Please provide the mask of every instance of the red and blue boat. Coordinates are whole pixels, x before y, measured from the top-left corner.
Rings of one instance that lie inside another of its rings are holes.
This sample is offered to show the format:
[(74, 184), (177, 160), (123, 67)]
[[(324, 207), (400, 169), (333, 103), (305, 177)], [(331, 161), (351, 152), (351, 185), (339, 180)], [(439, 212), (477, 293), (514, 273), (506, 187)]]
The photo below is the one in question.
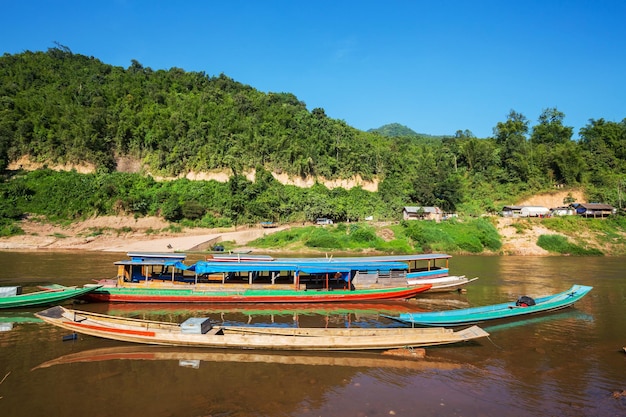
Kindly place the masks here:
[(129, 259), (117, 262), (118, 274), (115, 280), (101, 280), (96, 285), (100, 287), (85, 296), (90, 301), (145, 303), (307, 303), (354, 302), (409, 299), (429, 289), (431, 285), (409, 285), (407, 278), (408, 264), (401, 262), (387, 262), (343, 261), (339, 263), (325, 263), (306, 259), (263, 261), (227, 262), (216, 260), (199, 261), (191, 265), (185, 264), (186, 254), (129, 253)]

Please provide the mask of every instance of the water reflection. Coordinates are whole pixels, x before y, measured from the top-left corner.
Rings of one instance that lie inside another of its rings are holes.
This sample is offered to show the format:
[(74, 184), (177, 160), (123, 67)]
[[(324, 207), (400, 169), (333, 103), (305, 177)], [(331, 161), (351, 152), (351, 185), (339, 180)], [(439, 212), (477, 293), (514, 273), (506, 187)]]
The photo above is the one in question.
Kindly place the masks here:
[(203, 349), (151, 346), (139, 346), (132, 344), (86, 350), (61, 356), (38, 365), (33, 370), (46, 368), (59, 365), (105, 361), (128, 360), (176, 361), (180, 364), (188, 361), (211, 362), (265, 363), (270, 364), (320, 366), (338, 366), (356, 368), (395, 368), (405, 370), (449, 370), (462, 368), (460, 363), (434, 361), (427, 358), (419, 360), (377, 353), (361, 352), (297, 352), (247, 351)]
[[(520, 295), (540, 296), (562, 291), (574, 284), (592, 285), (595, 289), (571, 309), (516, 321), (488, 323), (489, 338), (472, 344), (428, 348), (425, 361), (405, 361), (374, 353), (349, 355), (335, 353), (310, 355), (237, 351), (174, 350), (119, 343), (80, 335), (76, 340), (62, 341), (68, 332), (45, 324), (18, 321), (19, 315), (8, 315), (13, 330), (0, 333), (0, 405), (2, 413), (13, 417), (81, 414), (88, 410), (90, 416), (148, 415), (153, 416), (271, 416), (460, 415), (467, 416), (506, 415), (611, 416), (626, 415), (626, 397), (613, 398), (612, 392), (626, 389), (626, 355), (621, 349), (626, 343), (626, 285), (622, 258), (528, 257), (460, 257), (451, 260), (452, 273), (480, 277), (465, 293), (446, 296), (425, 294), (411, 303), (399, 303), (401, 308), (429, 310), (487, 305), (515, 299)], [(192, 310), (179, 306), (144, 306), (146, 311), (135, 311), (137, 306), (86, 304), (79, 308), (121, 315), (156, 315), (166, 319), (182, 319), (186, 315), (208, 315), (215, 320), (307, 326), (354, 326), (387, 325), (380, 316), (383, 306), (330, 311), (281, 307), (270, 311), (257, 307), (196, 306)], [(0, 253), (0, 285), (33, 283), (84, 284), (95, 278), (110, 277), (119, 254), (59, 253)], [(35, 309), (18, 311), (28, 317)]]
[(158, 320), (179, 323), (190, 317), (203, 317), (210, 318), (213, 323), (224, 325), (239, 325), (243, 324), (252, 325), (278, 325), (290, 327), (380, 327), (382, 322), (385, 326), (400, 326), (383, 316), (388, 315), (395, 315), (406, 312), (419, 311), (418, 307), (406, 302), (383, 301), (382, 302), (360, 303), (268, 304), (239, 304), (235, 303), (219, 304), (183, 305), (161, 304), (88, 304), (81, 307), (86, 310), (104, 314), (145, 319)]

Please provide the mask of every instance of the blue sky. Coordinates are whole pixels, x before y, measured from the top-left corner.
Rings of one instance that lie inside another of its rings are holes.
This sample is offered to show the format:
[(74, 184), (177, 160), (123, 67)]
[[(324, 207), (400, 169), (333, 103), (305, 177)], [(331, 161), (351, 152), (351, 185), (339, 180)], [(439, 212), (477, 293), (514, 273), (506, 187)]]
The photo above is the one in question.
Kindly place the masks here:
[(129, 68), (133, 59), (155, 70), (176, 67), (189, 71), (203, 71), (209, 75), (223, 74), (265, 92), (286, 92), (295, 94), (310, 110), (321, 106), (329, 117), (342, 120), (355, 128), (366, 130), (397, 122), (423, 134), (448, 134), (467, 129), (479, 137), (489, 137), (497, 123), (504, 121), (512, 109), (526, 116), (533, 126), (544, 108), (556, 107), (565, 114), (564, 124), (573, 127), (575, 134), (593, 118), (619, 122), (626, 117), (626, 3), (622, 0), (507, 1), (401, 0), (372, 1), (342, 0), (305, 2), (298, 0), (158, 1), (113, 0), (109, 1), (4, 1), (0, 3), (3, 16), (0, 28), (0, 52), (14, 54), (26, 51), (45, 51), (57, 42), (78, 53), (97, 58), (107, 64)]

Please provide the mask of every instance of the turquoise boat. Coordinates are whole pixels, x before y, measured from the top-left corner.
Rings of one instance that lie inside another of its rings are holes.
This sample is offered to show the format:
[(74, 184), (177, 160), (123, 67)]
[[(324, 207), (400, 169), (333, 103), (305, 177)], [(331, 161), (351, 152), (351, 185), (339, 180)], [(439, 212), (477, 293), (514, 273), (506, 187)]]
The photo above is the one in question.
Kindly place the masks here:
[(558, 310), (571, 306), (585, 296), (594, 287), (581, 285), (574, 285), (569, 289), (563, 292), (534, 299), (527, 297), (522, 297), (516, 301), (493, 305), (463, 309), (418, 313), (403, 313), (397, 316), (385, 316), (407, 324), (425, 326), (458, 326), (479, 323), (490, 320), (521, 317), (533, 314)]
[(11, 308), (16, 308), (57, 304), (75, 298), (83, 296), (98, 289), (100, 286), (72, 287), (67, 287), (55, 284), (41, 288), (44, 290), (28, 293), (21, 293), (21, 287), (3, 287), (7, 291), (0, 291), (0, 309)]

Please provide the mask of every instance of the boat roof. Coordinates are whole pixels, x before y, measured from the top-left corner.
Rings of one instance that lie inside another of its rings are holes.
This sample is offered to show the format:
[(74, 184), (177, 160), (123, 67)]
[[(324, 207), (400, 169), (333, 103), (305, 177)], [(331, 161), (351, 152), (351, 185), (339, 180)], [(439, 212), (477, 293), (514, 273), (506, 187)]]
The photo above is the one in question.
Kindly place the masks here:
[(277, 260), (270, 262), (244, 262), (200, 261), (193, 265), (188, 266), (181, 264), (176, 266), (182, 269), (192, 270), (199, 274), (206, 273), (224, 272), (277, 271), (299, 271), (307, 273), (321, 273), (350, 272), (355, 270), (364, 271), (374, 271), (407, 270), (407, 265), (401, 262), (377, 263), (370, 263), (356, 262), (358, 263), (345, 262), (328, 264), (320, 262), (282, 261)]
[(148, 266), (155, 265), (173, 265), (186, 259), (186, 254), (160, 253), (138, 252), (130, 252), (126, 255), (131, 259), (114, 262), (115, 265), (144, 265)]
[(383, 262), (401, 262), (425, 260), (429, 260), (448, 259), (452, 257), (451, 255), (440, 253), (434, 254), (418, 254), (396, 255), (367, 256), (363, 257), (332, 257), (320, 258), (322, 257), (314, 258), (276, 258), (276, 260), (285, 261), (295, 261), (293, 260), (308, 262), (326, 262), (331, 263), (350, 262), (354, 263)]
[(131, 265), (135, 266), (139, 265), (146, 266), (156, 266), (160, 265), (167, 266), (177, 266), (182, 261), (175, 259), (148, 259), (144, 260), (140, 259), (133, 259), (129, 260), (125, 260), (119, 261), (114, 262), (114, 265)]
[(276, 259), (269, 255), (254, 255), (242, 253), (229, 253), (227, 254), (217, 254), (207, 255), (207, 261), (226, 261), (230, 262), (237, 261), (247, 261), (245, 262), (254, 261), (273, 261)]
[(182, 260), (186, 259), (187, 254), (181, 253), (166, 253), (144, 252), (130, 252), (126, 255), (132, 259), (139, 259), (143, 260), (152, 259), (175, 259)]

